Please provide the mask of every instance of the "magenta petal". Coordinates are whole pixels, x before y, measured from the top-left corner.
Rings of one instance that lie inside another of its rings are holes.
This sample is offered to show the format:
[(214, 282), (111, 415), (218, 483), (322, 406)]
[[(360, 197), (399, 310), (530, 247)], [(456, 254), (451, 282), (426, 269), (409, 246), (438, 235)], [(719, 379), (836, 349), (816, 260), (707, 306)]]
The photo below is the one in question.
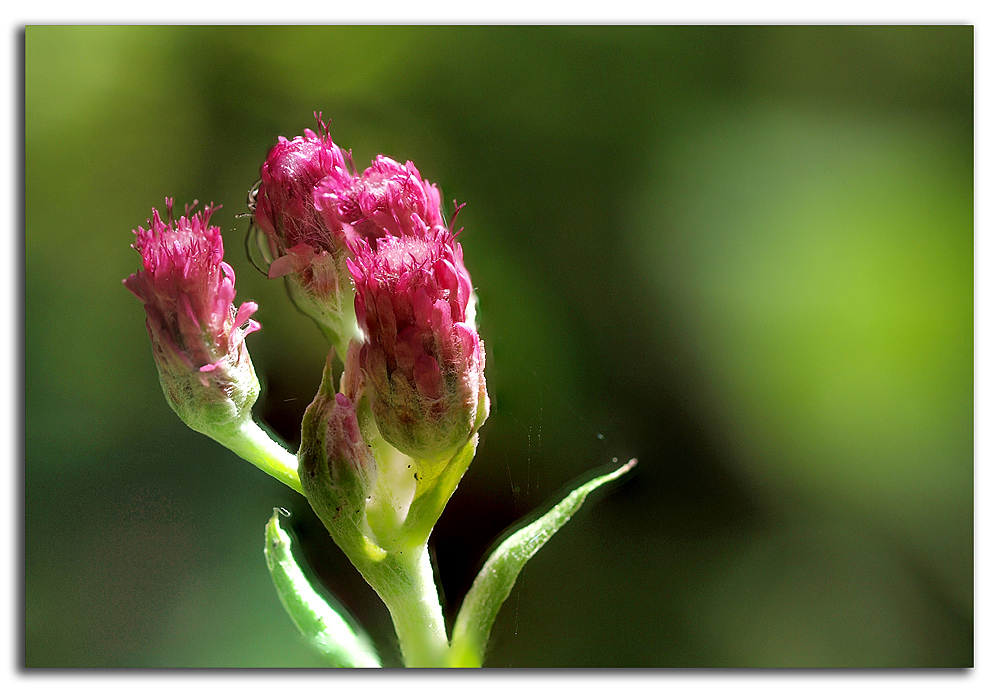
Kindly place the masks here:
[(123, 284), (131, 293), (144, 302), (148, 302), (150, 298), (150, 293), (147, 287), (147, 283), (144, 273), (135, 273), (122, 280)]
[(395, 347), (396, 362), (398, 367), (408, 373), (412, 371), (415, 366), (418, 357), (423, 354), (420, 332), (416, 327), (411, 325), (403, 330), (398, 336)]
[(434, 265), (434, 274), (435, 278), (440, 285), (450, 291), (456, 291), (458, 287), (458, 279), (457, 272), (453, 264), (445, 258), (440, 258)]
[(177, 318), (179, 327), (181, 333), (189, 343), (192, 341), (198, 341), (202, 333), (202, 327), (197, 315), (194, 310), (188, 294), (180, 294), (178, 304), (178, 313)]
[(376, 301), (376, 305), (378, 321), (381, 328), (380, 331), (386, 338), (382, 343), (387, 346), (394, 343), (397, 335), (397, 327), (395, 313), (392, 303), (392, 296), (388, 291), (382, 290), (377, 294)]
[(220, 262), (219, 265), (221, 271), (222, 277), (215, 290), (214, 303), (218, 313), (224, 315), (227, 313), (228, 307), (232, 304), (235, 297), (235, 274), (231, 267), (226, 262)]
[[(244, 302), (237, 311), (233, 320), (233, 330), (236, 330), (249, 320), (252, 315), (257, 311), (258, 307), (255, 302)], [(248, 334), (260, 328), (260, 324), (255, 321), (250, 320), (250, 326), (244, 334)]]
[(354, 301), (355, 313), (358, 324), (362, 327), (366, 327), (366, 316), (367, 314), (363, 295), (359, 292), (355, 293)]
[(460, 359), (466, 362), (477, 352), (479, 341), (478, 334), (465, 323), (458, 323), (454, 325), (454, 333), (458, 339), (458, 343), (461, 349)]
[(416, 323), (422, 330), (430, 330), (433, 310), (433, 302), (427, 291), (422, 287), (412, 296), (412, 307)]
[(442, 299), (438, 299), (434, 305), (432, 316), (433, 331), (435, 338), (446, 358), (451, 359), (450, 348), (452, 341), (451, 337), (452, 331), (452, 319), (451, 310), (448, 302)]
[(252, 301), (242, 303), (238, 310), (234, 318), (234, 321), (237, 326), (242, 325), (252, 315), (258, 310), (258, 304)]

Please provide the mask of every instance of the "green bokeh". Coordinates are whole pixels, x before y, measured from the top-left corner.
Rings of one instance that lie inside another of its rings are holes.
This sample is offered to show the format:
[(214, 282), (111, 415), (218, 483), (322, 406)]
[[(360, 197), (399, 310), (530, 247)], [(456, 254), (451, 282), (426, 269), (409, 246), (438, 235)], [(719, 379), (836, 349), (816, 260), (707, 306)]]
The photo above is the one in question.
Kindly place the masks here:
[(509, 666), (970, 666), (973, 649), (973, 27), (28, 27), (25, 39), (25, 425), (25, 664), (52, 667), (320, 666), (280, 607), (263, 562), (262, 531), (274, 505), (287, 507), (304, 562), (368, 629), (388, 663), (398, 663), (387, 612), (339, 553), (302, 499), (179, 422), (161, 397), (139, 304), (119, 283), (139, 265), (130, 234), (164, 199), (215, 201), (240, 299), (257, 301), (262, 329), (247, 341), (265, 389), (257, 408), (263, 421), (294, 446), (301, 414), (318, 386), (326, 351), (318, 330), (292, 309), (281, 285), (258, 274), (243, 254), (245, 197), (272, 142), (314, 125), (314, 109), (333, 119), (332, 136), (362, 165), (379, 153), (411, 161), (451, 199), (468, 204), (459, 216), (465, 259), (478, 289), (492, 410), (476, 457), (432, 540), (450, 619), (487, 549), (509, 525), (546, 506), (570, 480), (617, 457), (641, 460), (633, 478), (589, 505), (527, 566), (497, 622), (486, 664)]

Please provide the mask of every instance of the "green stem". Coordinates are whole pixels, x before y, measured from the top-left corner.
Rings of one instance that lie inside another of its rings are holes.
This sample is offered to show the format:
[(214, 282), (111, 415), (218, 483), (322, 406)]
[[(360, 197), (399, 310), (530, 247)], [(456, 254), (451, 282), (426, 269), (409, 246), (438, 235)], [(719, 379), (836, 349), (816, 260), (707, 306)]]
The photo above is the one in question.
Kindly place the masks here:
[(217, 436), (216, 440), (246, 460), (299, 493), (305, 495), (298, 474), (298, 462), (297, 457), (271, 438), (249, 415), (229, 436)]
[(408, 667), (443, 667), (448, 665), (448, 644), (440, 602), (426, 543), (417, 547), (405, 549), (388, 555), (378, 562), (368, 560), (352, 561), (389, 609), (401, 648), (404, 664)]
[(386, 600), (396, 629), (405, 663), (410, 667), (440, 667), (446, 664), (448, 644), (440, 602), (426, 544), (414, 550), (409, 550), (397, 555), (398, 564), (406, 576), (405, 580), (396, 585), (396, 593)]

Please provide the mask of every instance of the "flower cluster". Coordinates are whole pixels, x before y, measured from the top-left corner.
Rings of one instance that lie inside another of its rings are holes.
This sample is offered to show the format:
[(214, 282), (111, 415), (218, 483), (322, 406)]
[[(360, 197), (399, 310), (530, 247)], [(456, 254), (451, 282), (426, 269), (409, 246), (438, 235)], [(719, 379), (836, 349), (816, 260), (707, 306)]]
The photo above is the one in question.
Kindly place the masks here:
[(124, 285), (145, 304), (146, 322), (162, 387), (170, 405), (191, 428), (213, 436), (221, 429), (233, 426), (248, 414), (259, 392), (259, 385), (244, 343), (245, 336), (261, 326), (249, 317), (258, 309), (254, 302), (245, 302), (237, 309), (233, 303), (235, 296), (234, 271), (223, 259), (223, 244), (219, 227), (209, 225), (211, 217), (218, 208), (209, 205), (193, 215), (190, 208), (175, 222), (173, 218), (173, 201), (168, 198), (166, 223), (154, 208), (148, 229), (136, 229), (134, 248), (141, 254), (143, 269), (124, 279)]
[[(334, 498), (350, 505), (341, 493), (331, 495), (327, 487), (353, 470), (362, 470), (369, 498), (400, 507), (420, 493), (411, 487), (422, 478), (431, 484), (451, 459), (471, 442), (489, 410), (484, 377), (485, 353), (474, 323), (474, 294), (459, 242), (445, 224), (438, 187), (424, 180), (412, 162), (402, 163), (379, 155), (363, 173), (354, 169), (351, 156), (334, 144), (320, 118), (320, 135), (310, 130), (292, 140), (281, 137), (262, 165), (253, 218), (264, 235), (272, 259), (269, 277), (287, 276), (293, 299), (325, 331), (345, 366), (338, 394), (326, 383), (306, 414), (309, 437), (304, 432), (300, 460), (304, 486), (310, 498)], [(366, 444), (382, 450), (372, 436), (385, 440), (397, 453), (382, 452), (379, 461), (366, 452), (350, 464), (344, 460), (356, 451), (354, 428), (372, 417), (375, 424)], [(399, 452), (415, 472), (401, 475)]]
[(422, 235), (429, 229), (445, 229), (438, 187), (423, 180), (411, 161), (404, 165), (380, 155), (360, 175), (353, 171), (352, 158), (333, 142), (319, 115), (320, 135), (311, 130), (293, 139), (279, 138), (266, 157), (252, 205), (254, 221), (263, 234), (270, 261), (268, 277), (288, 277), (290, 294), (298, 307), (317, 322), (343, 358), (351, 340), (360, 340), (353, 309), (353, 287), (345, 260), (355, 255), (357, 247), (364, 244), (375, 250), (378, 238)]
[[(271, 278), (285, 277), (294, 303), (317, 322), (332, 344), (320, 391), (306, 412), (297, 465), (270, 463), (274, 455), (258, 455), (243, 426), (260, 389), (242, 339), (260, 326), (249, 318), (257, 306), (251, 302), (234, 309), (234, 271), (224, 262), (220, 230), (208, 224), (214, 207), (173, 221), (171, 203), (166, 224), (154, 209), (150, 229), (135, 231), (145, 269), (126, 279), (125, 285), (144, 301), (161, 381), (171, 405), (189, 425), (281, 475), (296, 467), (305, 494), (343, 542), (370, 541), (382, 550), (427, 534), (471, 459), (489, 405), (484, 375), (485, 351), (475, 327), (475, 296), (459, 242), (444, 221), (438, 187), (424, 180), (414, 165), (379, 156), (360, 174), (318, 117), (320, 133), (309, 130), (294, 139), (279, 138), (265, 159), (251, 209)], [(344, 363), (338, 386), (332, 370), (338, 359)]]
[[(380, 155), (360, 174), (317, 115), (320, 133), (309, 130), (290, 140), (280, 136), (263, 163), (259, 183), (251, 193), (251, 227), (271, 278), (283, 278), (294, 303), (316, 323), (331, 343), (318, 392), (303, 414), (300, 449), (294, 455), (254, 422), (251, 411), (260, 389), (245, 343), (246, 335), (261, 327), (252, 317), (258, 306), (250, 301), (235, 307), (235, 273), (225, 261), (220, 228), (209, 225), (215, 206), (173, 219), (173, 200), (167, 199), (165, 222), (154, 208), (147, 228), (133, 231), (143, 267), (123, 282), (143, 303), (159, 378), (169, 404), (189, 427), (209, 436), (306, 497), (336, 543), (388, 607), (406, 666), (480, 666), (494, 619), (524, 564), (578, 509), (589, 492), (626, 472), (635, 462), (583, 484), (543, 516), (506, 538), (487, 560), (459, 608), (449, 642), (428, 548), (429, 536), (475, 454), (479, 429), (490, 412), (485, 379), (485, 349), (476, 329), (476, 298), (461, 246), (442, 214), (440, 191), (413, 166)], [(291, 555), (288, 536), (279, 528), (276, 508), (265, 538), (265, 557), (281, 602), (303, 635), (335, 666), (379, 666), (380, 660), (368, 639), (313, 589)]]

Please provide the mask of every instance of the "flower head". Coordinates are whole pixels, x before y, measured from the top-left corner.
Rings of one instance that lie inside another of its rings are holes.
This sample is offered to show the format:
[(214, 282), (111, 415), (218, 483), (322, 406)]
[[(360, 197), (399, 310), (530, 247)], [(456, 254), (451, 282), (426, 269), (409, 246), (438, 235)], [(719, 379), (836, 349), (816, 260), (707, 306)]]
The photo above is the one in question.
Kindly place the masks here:
[(439, 227), (412, 235), (384, 236), (375, 240), (374, 247), (364, 242), (354, 244), (356, 259), (347, 262), (356, 286), (355, 311), (366, 337), (357, 359), (371, 393), (373, 412), (381, 435), (399, 450), (419, 460), (445, 460), (471, 438), (488, 413), (484, 374), (485, 352), (468, 310), (472, 293), (471, 280), (463, 265), (461, 247), (447, 230)]
[(315, 206), (321, 213), (328, 227), (341, 229), (351, 245), (362, 239), (373, 249), (377, 238), (410, 235), (444, 225), (440, 207), (440, 193), (436, 186), (423, 180), (412, 162), (402, 164), (380, 154), (360, 176), (346, 177), (330, 175), (317, 186), (315, 194)]
[(344, 262), (348, 253), (345, 234), (339, 226), (328, 226), (314, 204), (315, 187), (323, 180), (337, 180), (347, 184), (354, 176), (348, 172), (342, 151), (333, 141), (320, 118), (321, 136), (310, 130), (291, 140), (280, 136), (261, 168), (261, 179), (253, 205), (254, 220), (264, 234), (271, 261), (268, 273), (269, 278), (288, 276), (290, 293), (295, 304), (316, 322), (342, 354), (351, 338), (357, 336), (357, 327), (350, 309), (352, 290)]
[(210, 225), (210, 217), (218, 208), (207, 205), (202, 212), (192, 214), (189, 207), (175, 223), (173, 219), (173, 201), (168, 198), (166, 223), (153, 208), (149, 229), (137, 228), (133, 247), (141, 254), (143, 268), (122, 281), (126, 288), (144, 302), (146, 321), (162, 386), (170, 404), (188, 425), (202, 432), (232, 423), (248, 413), (259, 392), (259, 386), (244, 344), (244, 337), (261, 326), (249, 317), (258, 309), (255, 303), (247, 302), (235, 308), (234, 270), (223, 260), (223, 246), (220, 229)]
[(313, 202), (313, 192), (316, 185), (327, 176), (349, 178), (342, 152), (333, 142), (327, 131), (321, 137), (307, 128), (304, 135), (289, 140), (280, 135), (277, 144), (271, 148), (261, 169), (261, 181), (256, 193), (254, 219), (267, 236), (273, 257), (278, 258), (292, 248), (304, 244), (318, 251), (336, 252), (342, 245), (338, 227), (333, 232), (325, 225)]

